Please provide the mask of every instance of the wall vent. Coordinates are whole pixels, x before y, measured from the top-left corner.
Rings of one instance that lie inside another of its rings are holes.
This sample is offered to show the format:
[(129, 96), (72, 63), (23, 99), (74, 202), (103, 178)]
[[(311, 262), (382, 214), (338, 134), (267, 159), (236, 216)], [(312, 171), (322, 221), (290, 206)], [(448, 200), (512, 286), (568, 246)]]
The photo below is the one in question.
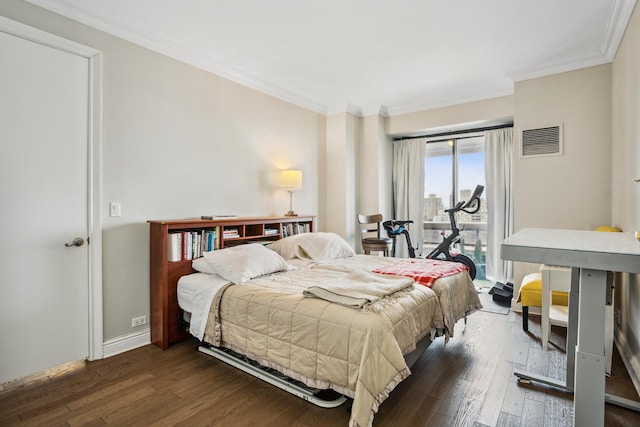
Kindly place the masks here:
[(562, 155), (563, 150), (562, 143), (562, 129), (561, 125), (533, 129), (523, 130), (522, 135), (522, 156), (525, 157), (539, 156)]

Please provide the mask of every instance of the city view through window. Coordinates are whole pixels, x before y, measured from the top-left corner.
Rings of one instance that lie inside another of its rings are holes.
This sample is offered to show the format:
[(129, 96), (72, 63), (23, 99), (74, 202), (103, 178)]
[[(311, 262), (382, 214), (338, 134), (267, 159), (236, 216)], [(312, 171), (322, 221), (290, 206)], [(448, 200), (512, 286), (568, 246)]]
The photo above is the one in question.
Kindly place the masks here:
[(458, 227), (461, 231), (461, 241), (454, 250), (471, 258), (476, 265), (477, 271), (476, 280), (486, 280), (487, 206), (485, 196), (486, 190), (484, 166), (484, 136), (463, 138), (427, 143), (425, 162), (425, 193), (423, 225), (424, 230), (423, 253), (427, 254), (441, 242), (451, 231), (449, 215), (445, 211), (460, 201), (468, 201), (477, 184), (485, 186), (485, 192), (481, 197), (481, 208), (476, 214), (456, 213)]

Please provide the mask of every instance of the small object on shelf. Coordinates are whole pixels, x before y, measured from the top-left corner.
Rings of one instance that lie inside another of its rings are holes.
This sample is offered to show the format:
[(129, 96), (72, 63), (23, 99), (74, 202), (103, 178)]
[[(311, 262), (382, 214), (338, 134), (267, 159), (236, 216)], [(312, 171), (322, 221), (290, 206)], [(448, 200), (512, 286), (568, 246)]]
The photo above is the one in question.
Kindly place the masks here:
[(226, 239), (232, 239), (239, 238), (240, 236), (239, 230), (237, 228), (233, 228), (229, 229), (225, 228), (223, 231), (223, 238)]
[(233, 215), (213, 215), (209, 216), (205, 215), (202, 215), (201, 218), (203, 220), (218, 220), (233, 219), (237, 219), (238, 217), (239, 216)]

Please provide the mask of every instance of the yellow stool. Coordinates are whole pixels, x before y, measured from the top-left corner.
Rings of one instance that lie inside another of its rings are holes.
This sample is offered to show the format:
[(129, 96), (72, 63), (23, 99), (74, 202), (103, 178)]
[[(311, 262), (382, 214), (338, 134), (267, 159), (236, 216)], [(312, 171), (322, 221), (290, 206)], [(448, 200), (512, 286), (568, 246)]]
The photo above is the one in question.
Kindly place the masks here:
[[(522, 306), (523, 330), (528, 332), (528, 310), (529, 306), (542, 307), (542, 282), (541, 273), (532, 273), (525, 276), (522, 281), (517, 300)], [(563, 305), (568, 306), (568, 292), (556, 291), (552, 291), (552, 304), (557, 305)]]

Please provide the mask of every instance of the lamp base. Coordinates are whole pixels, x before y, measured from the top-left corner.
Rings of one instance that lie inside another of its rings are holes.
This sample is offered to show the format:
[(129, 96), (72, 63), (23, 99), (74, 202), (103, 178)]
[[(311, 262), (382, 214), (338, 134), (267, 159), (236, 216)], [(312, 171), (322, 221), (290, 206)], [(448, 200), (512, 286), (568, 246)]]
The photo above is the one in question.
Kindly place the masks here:
[(289, 217), (298, 216), (298, 214), (292, 211), (288, 211), (283, 215)]

